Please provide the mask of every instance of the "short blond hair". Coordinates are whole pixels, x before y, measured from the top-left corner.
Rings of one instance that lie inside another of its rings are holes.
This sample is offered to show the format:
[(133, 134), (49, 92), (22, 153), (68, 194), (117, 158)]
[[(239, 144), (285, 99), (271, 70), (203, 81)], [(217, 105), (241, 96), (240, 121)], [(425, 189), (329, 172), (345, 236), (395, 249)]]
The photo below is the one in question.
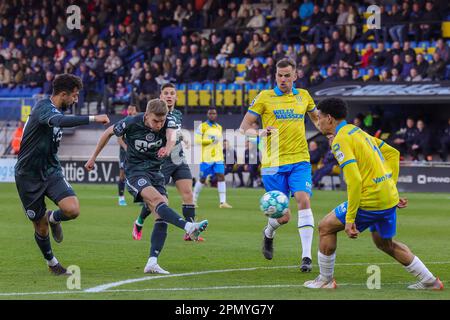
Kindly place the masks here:
[(147, 103), (146, 112), (144, 112), (148, 115), (149, 114), (154, 114), (157, 116), (165, 116), (168, 114), (169, 110), (166, 102), (160, 99), (152, 99)]

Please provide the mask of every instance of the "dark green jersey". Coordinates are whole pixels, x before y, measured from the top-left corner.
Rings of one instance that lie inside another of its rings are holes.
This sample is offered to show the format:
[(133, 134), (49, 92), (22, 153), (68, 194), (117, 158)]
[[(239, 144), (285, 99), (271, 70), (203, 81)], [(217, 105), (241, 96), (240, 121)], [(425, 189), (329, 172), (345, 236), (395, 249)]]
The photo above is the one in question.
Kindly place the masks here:
[(63, 115), (52, 103), (50, 99), (43, 99), (34, 106), (28, 119), (24, 127), (24, 131), (17, 162), (15, 169), (15, 174), (18, 175), (40, 178), (44, 180), (51, 175), (57, 173), (63, 174), (57, 155), (57, 153), (62, 136), (62, 131), (60, 127), (51, 127), (50, 120), (54, 117)]
[(114, 125), (114, 134), (119, 137), (122, 137), (127, 145), (126, 162), (126, 175), (131, 176), (137, 173), (144, 172), (159, 171), (163, 160), (157, 156), (159, 149), (166, 145), (166, 133), (167, 129), (177, 129), (176, 123), (169, 114), (163, 127), (159, 132), (155, 132), (144, 124), (144, 114), (142, 113), (132, 117), (129, 116)]
[(182, 116), (183, 118), (182, 112), (176, 109), (173, 109), (173, 111), (170, 111), (169, 114), (175, 122), (175, 123), (177, 127), (177, 139), (176, 144), (173, 149), (171, 153), (171, 156), (165, 159), (166, 162), (180, 164), (184, 159), (184, 155), (182, 146), (181, 142), (183, 138), (182, 135), (181, 129), (182, 125)]

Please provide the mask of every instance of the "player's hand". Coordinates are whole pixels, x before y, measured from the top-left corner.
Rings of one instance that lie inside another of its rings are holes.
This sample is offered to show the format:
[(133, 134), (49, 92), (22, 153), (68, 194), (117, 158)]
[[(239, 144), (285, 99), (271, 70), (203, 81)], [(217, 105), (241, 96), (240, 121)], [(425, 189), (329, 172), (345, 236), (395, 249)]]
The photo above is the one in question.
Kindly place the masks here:
[(332, 146), (333, 141), (335, 137), (335, 135), (331, 134), (329, 134), (326, 136), (328, 140), (330, 146)]
[(268, 136), (269, 135), (275, 130), (276, 130), (276, 128), (272, 126), (269, 126), (265, 128), (266, 129), (261, 130), (260, 135), (260, 137)]
[(186, 139), (185, 141), (183, 138), (182, 142), (183, 142), (186, 149), (190, 149), (191, 145), (189, 140)]
[(169, 156), (170, 152), (167, 147), (163, 147), (160, 149), (159, 150), (157, 154), (159, 158), (163, 158)]
[(400, 198), (399, 201), (398, 205), (397, 203), (397, 208), (402, 209), (407, 207), (408, 203), (408, 199), (406, 198)]
[(359, 232), (356, 227), (356, 224), (354, 223), (346, 223), (345, 227), (345, 231), (349, 238), (354, 239), (358, 238)]
[(92, 159), (90, 159), (86, 162), (85, 166), (84, 166), (87, 171), (90, 171), (94, 169), (95, 165), (95, 160), (91, 158)]
[(101, 114), (103, 115), (96, 115), (94, 119), (95, 119), (95, 122), (105, 124), (103, 125), (107, 125), (111, 122), (110, 121), (107, 115)]

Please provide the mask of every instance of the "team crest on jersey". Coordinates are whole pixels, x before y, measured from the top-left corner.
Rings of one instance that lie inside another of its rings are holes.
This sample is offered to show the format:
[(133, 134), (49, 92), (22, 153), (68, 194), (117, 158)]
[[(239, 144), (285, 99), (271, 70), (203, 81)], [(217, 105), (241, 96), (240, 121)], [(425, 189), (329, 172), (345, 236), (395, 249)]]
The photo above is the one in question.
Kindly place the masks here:
[(27, 210), (26, 213), (26, 214), (30, 219), (34, 219), (36, 215), (35, 211), (31, 210)]
[(298, 103), (301, 104), (302, 102), (302, 97), (300, 95), (296, 95), (295, 97)]
[(150, 142), (153, 142), (155, 139), (155, 135), (156, 134), (150, 133), (146, 135), (146, 140)]
[(144, 178), (138, 180), (138, 186), (142, 187), (143, 186), (147, 183), (146, 179), (142, 179)]

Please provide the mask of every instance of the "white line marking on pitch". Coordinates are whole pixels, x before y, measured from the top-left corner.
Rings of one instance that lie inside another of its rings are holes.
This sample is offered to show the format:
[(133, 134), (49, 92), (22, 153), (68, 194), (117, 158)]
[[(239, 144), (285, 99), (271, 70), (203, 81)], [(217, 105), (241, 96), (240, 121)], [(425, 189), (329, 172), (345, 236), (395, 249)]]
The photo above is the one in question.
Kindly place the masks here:
[[(176, 277), (180, 277), (200, 275), (206, 274), (219, 273), (233, 272), (240, 271), (251, 271), (264, 269), (268, 270), (271, 269), (292, 268), (296, 268), (299, 266), (275, 266), (273, 267), (258, 267), (248, 268), (234, 269), (214, 270), (186, 273), (169, 275), (155, 276), (149, 276), (141, 278), (134, 279), (130, 279), (106, 284), (86, 289), (85, 292), (99, 292), (104, 291), (108, 289), (120, 286), (127, 284), (157, 279)], [(344, 263), (342, 264), (336, 264), (336, 266), (349, 266), (374, 265), (396, 265), (399, 263)], [(427, 264), (450, 264), (450, 262), (433, 262)]]
[[(198, 275), (242, 271), (266, 270), (275, 269), (279, 269), (298, 268), (298, 266), (285, 266), (259, 267), (232, 269), (214, 270), (169, 275), (155, 276), (149, 276), (141, 278), (127, 280), (106, 284), (90, 288), (80, 291), (59, 291), (37, 292), (22, 292), (0, 293), (0, 296), (16, 296), (39, 295), (52, 295), (71, 294), (94, 293), (108, 293), (131, 292), (160, 291), (187, 291), (194, 290), (198, 291), (205, 290), (236, 289), (269, 288), (303, 287), (303, 285), (260, 285), (238, 286), (220, 286), (210, 287), (188, 288), (156, 288), (134, 289), (122, 289), (108, 290), (108, 289), (126, 284), (151, 280), (174, 277), (178, 277)], [(399, 263), (342, 263), (335, 266), (352, 266), (377, 265), (396, 265)], [(362, 286), (367, 285), (364, 283), (343, 283), (338, 286)], [(445, 261), (441, 262), (427, 262), (428, 265), (435, 264), (450, 264), (450, 261)], [(386, 283), (382, 285), (405, 285), (410, 283)], [(446, 283), (449, 281), (442, 281)]]

